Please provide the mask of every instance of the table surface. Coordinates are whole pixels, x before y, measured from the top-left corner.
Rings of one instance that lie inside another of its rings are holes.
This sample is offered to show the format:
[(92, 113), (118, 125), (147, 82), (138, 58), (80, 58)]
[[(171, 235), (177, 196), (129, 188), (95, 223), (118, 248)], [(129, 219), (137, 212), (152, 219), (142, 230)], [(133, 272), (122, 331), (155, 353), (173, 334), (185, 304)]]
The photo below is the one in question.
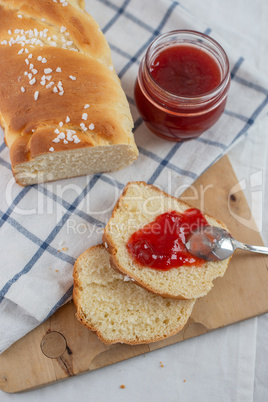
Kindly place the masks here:
[[(262, 402), (268, 400), (268, 387), (266, 379), (268, 364), (268, 344), (266, 335), (268, 331), (268, 315), (264, 315), (213, 332), (196, 338), (89, 373), (78, 376), (44, 388), (20, 394), (6, 394), (0, 391), (0, 402), (12, 401), (27, 402), (35, 401), (73, 401), (77, 399), (82, 402), (87, 401), (152, 401), (225, 401), (249, 401)], [(182, 0), (179, 2), (229, 41), (260, 70), (267, 73), (268, 57), (268, 2), (264, 0), (223, 0)], [(265, 209), (265, 200), (267, 196), (268, 175), (266, 173), (266, 168), (268, 153), (268, 116), (253, 127), (248, 137), (233, 148), (228, 154), (236, 174), (242, 185), (253, 215), (259, 227), (264, 243), (268, 246), (268, 213)], [(90, 13), (90, 0), (85, 3)], [(122, 384), (126, 385), (124, 389), (120, 388)]]

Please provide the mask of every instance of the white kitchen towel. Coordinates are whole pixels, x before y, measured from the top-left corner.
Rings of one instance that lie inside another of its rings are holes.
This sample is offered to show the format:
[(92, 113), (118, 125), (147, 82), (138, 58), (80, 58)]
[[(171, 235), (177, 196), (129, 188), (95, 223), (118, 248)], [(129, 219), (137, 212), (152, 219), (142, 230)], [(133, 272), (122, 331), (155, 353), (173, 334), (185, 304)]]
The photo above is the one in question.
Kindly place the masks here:
[[(2, 197), (0, 203), (0, 246), (1, 258), (0, 281), (0, 353), (25, 334), (45, 320), (72, 296), (72, 271), (75, 260), (86, 248), (101, 242), (102, 230), (110, 216), (113, 207), (125, 184), (131, 180), (143, 180), (152, 183), (177, 196), (219, 158), (236, 142), (244, 137), (255, 121), (268, 112), (268, 81), (258, 70), (254, 70), (248, 62), (208, 26), (204, 25), (176, 1), (164, 0), (147, 1), (141, 0), (91, 0), (87, 9), (99, 23), (111, 47), (114, 64), (128, 98), (135, 123), (134, 134), (140, 153), (138, 160), (131, 166), (118, 172), (109, 174), (100, 174), (22, 188), (15, 183), (12, 175), (8, 152), (1, 134), (0, 153), (0, 160)], [(230, 59), (232, 80), (226, 110), (217, 124), (197, 139), (183, 143), (173, 143), (159, 139), (148, 131), (139, 116), (133, 98), (133, 90), (139, 64), (149, 44), (157, 35), (175, 29), (193, 29), (209, 34), (222, 44)]]

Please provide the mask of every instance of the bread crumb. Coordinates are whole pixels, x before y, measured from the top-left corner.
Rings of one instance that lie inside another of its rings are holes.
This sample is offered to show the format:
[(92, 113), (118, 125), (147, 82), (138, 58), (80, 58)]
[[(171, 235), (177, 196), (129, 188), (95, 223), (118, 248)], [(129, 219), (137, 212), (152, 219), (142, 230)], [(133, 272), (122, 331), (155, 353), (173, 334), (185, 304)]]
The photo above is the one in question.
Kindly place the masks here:
[(183, 382), (186, 382), (186, 379), (184, 379)]
[(120, 386), (121, 389), (125, 389), (125, 385), (123, 384), (121, 385)]
[(62, 249), (60, 250), (64, 251), (68, 251), (68, 247), (62, 247)]
[(160, 362), (160, 365), (163, 369), (164, 366), (162, 362)]
[(57, 270), (55, 270), (55, 272), (60, 272)]

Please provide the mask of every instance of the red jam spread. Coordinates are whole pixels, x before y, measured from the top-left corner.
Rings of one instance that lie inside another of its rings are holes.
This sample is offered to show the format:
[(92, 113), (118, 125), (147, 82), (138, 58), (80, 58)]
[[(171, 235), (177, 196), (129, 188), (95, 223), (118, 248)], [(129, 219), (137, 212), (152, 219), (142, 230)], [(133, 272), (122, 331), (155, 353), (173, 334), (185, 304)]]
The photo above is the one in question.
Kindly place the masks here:
[(195, 46), (185, 45), (179, 45), (175, 46), (170, 46), (160, 52), (154, 60), (150, 67), (151, 74), (159, 85), (166, 90), (180, 96), (195, 96), (204, 94), (209, 92), (219, 85), (221, 81), (221, 72), (218, 64), (214, 58), (207, 52)]
[(185, 266), (201, 266), (205, 261), (191, 255), (187, 250), (185, 244), (190, 234), (197, 229), (208, 225), (207, 221), (199, 209), (189, 209), (182, 213), (172, 211), (159, 215), (155, 220), (132, 234), (127, 243), (127, 248), (135, 262), (143, 266), (165, 271), (175, 267)]

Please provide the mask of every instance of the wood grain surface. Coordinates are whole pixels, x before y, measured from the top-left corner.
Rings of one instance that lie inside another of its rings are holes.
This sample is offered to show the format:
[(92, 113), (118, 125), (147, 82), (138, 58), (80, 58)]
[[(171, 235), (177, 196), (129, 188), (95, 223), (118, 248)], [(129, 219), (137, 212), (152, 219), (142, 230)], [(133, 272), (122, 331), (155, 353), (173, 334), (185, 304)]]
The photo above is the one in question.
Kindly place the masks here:
[[(187, 324), (181, 332), (174, 336), (161, 341), (147, 345), (132, 346), (120, 344), (109, 346), (104, 345), (96, 336), (81, 325), (75, 317), (75, 308), (72, 302), (65, 305), (44, 323), (23, 338), (18, 341), (0, 356), (0, 389), (7, 392), (17, 392), (38, 387), (61, 380), (80, 373), (90, 371), (194, 337), (224, 326), (268, 312), (268, 257), (237, 251), (234, 256), (224, 277), (215, 280), (213, 289), (207, 296), (198, 300)], [(250, 215), (250, 210), (243, 193), (236, 185), (237, 180), (227, 156), (225, 156), (207, 171), (195, 182), (194, 187), (188, 189), (183, 195), (182, 199), (194, 206), (199, 208), (225, 222), (234, 237), (241, 241), (249, 244), (262, 245), (262, 240)], [(235, 193), (231, 192), (235, 187)], [(240, 218), (244, 219), (242, 224)], [(204, 193), (204, 197), (199, 196)]]

